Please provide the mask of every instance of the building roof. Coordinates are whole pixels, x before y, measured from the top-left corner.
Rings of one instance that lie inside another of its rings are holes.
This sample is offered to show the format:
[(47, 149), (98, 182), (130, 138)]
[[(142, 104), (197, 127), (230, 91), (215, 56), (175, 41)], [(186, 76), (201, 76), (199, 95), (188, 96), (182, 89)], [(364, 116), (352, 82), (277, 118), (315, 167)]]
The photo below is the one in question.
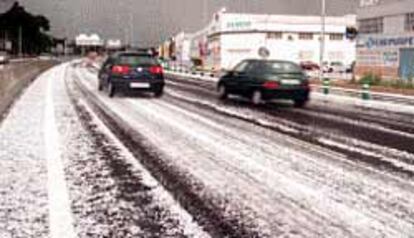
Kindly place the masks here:
[[(216, 14), (214, 19), (204, 28), (194, 33), (192, 37), (203, 38), (207, 35), (209, 36), (221, 33), (236, 32), (270, 32), (274, 31), (281, 32), (320, 32), (321, 16), (301, 15), (280, 15), (258, 14), (234, 13), (223, 11), (218, 14)], [(326, 22), (326, 32), (331, 33), (340, 33), (345, 32), (345, 28), (349, 26), (356, 26), (356, 15), (346, 15), (342, 16), (327, 16), (325, 20)]]

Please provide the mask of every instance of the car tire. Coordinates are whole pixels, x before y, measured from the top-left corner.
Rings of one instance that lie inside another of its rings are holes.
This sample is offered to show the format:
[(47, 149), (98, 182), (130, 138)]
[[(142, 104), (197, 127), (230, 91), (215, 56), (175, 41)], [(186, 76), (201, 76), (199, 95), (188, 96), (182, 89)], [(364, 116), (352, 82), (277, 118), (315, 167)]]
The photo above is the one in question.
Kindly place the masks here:
[(108, 85), (108, 95), (110, 98), (114, 97), (116, 89), (114, 84), (111, 82), (109, 82)]
[(98, 80), (98, 91), (102, 91), (103, 89), (103, 85), (101, 81), (102, 80)]
[(294, 107), (298, 108), (302, 108), (305, 107), (308, 101), (309, 100), (305, 100), (301, 99), (299, 100), (294, 100)]
[(262, 92), (259, 90), (255, 90), (252, 94), (251, 98), (251, 102), (255, 105), (259, 105), (264, 103), (263, 96)]
[(228, 97), (228, 93), (226, 88), (222, 83), (220, 86), (219, 84), (218, 91), (218, 95), (220, 100), (226, 100)]
[(162, 89), (158, 89), (153, 91), (154, 97), (159, 98), (163, 96), (163, 89), (161, 88)]

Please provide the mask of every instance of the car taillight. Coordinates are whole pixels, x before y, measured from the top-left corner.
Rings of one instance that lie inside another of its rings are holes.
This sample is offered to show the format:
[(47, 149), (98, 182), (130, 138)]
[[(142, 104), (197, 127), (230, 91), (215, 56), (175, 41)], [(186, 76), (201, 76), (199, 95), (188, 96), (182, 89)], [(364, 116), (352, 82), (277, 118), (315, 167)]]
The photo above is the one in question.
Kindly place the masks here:
[(149, 70), (151, 74), (162, 74), (163, 72), (163, 70), (161, 66), (151, 66)]
[(115, 65), (112, 68), (112, 73), (117, 74), (128, 74), (130, 70), (130, 67), (129, 66)]
[(263, 85), (264, 88), (269, 89), (277, 89), (279, 87), (279, 83), (275, 81), (267, 81), (269, 82), (265, 82)]

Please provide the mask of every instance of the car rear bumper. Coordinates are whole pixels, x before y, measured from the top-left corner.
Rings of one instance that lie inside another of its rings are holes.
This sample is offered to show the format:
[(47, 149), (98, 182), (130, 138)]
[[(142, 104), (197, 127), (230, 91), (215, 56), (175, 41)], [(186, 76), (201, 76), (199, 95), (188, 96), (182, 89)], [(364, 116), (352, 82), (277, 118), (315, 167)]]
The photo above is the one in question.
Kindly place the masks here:
[(299, 100), (308, 100), (310, 95), (310, 89), (279, 89), (275, 90), (263, 90), (263, 97), (265, 100), (276, 99), (280, 99)]
[(165, 81), (162, 79), (152, 79), (148, 80), (136, 79), (127, 79), (111, 78), (111, 82), (117, 89), (118, 90), (128, 90), (149, 91), (156, 91), (161, 90), (163, 89), (165, 85)]

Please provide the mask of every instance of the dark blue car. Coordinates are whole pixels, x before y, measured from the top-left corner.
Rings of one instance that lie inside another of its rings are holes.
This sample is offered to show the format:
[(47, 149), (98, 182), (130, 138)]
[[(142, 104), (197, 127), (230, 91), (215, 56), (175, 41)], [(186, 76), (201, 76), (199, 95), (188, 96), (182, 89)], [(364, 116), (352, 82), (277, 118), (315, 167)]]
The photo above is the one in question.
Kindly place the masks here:
[(165, 83), (164, 79), (163, 70), (159, 62), (152, 54), (137, 52), (132, 53), (130, 52), (122, 52), (120, 53), (116, 53), (110, 56), (105, 62), (99, 72), (98, 78), (99, 76), (98, 88), (100, 91), (107, 88), (108, 96), (113, 97), (116, 92), (125, 91), (146, 91), (153, 92), (156, 97), (162, 96)]
[(295, 106), (302, 107), (308, 102), (309, 98), (310, 90), (308, 78), (299, 65), (292, 62), (272, 60), (245, 60), (240, 63), (233, 69), (220, 78), (217, 87), (220, 99), (226, 99), (230, 94), (242, 96), (251, 99), (254, 104), (259, 104), (274, 99), (288, 99), (294, 101)]

